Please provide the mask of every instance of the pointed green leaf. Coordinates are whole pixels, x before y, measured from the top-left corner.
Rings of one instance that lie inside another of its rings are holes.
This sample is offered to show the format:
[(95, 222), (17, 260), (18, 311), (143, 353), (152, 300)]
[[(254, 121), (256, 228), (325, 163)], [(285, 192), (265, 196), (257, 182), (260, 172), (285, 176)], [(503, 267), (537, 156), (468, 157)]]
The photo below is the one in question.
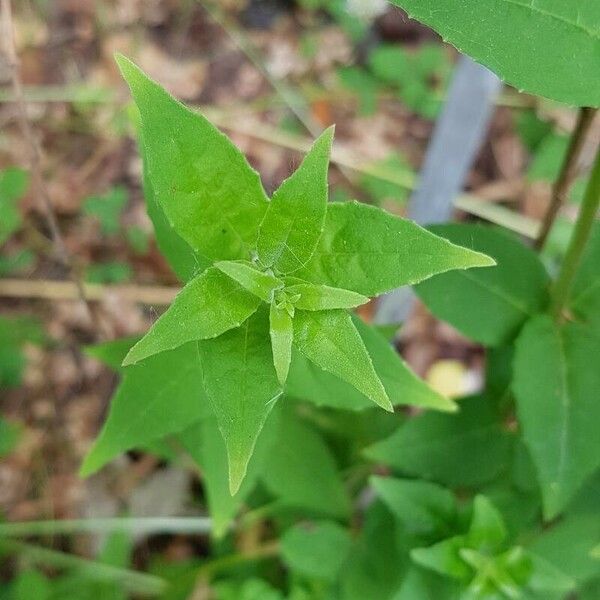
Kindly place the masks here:
[(263, 467), (266, 455), (270, 452), (277, 435), (278, 427), (277, 411), (274, 411), (257, 442), (256, 449), (248, 465), (248, 472), (237, 493), (232, 497), (229, 487), (227, 450), (215, 417), (212, 415), (201, 420), (177, 434), (178, 439), (199, 467), (203, 486), (205, 490), (212, 526), (211, 533), (218, 539), (225, 535), (231, 523), (256, 485), (257, 479)]
[(351, 543), (350, 533), (335, 522), (323, 521), (321, 522), (295, 525), (286, 531), (281, 539), (281, 551), (283, 561), (292, 572), (309, 577), (330, 582), (334, 581), (350, 549)]
[[(411, 405), (449, 412), (457, 410), (456, 404), (435, 391), (413, 373), (388, 341), (373, 327), (366, 324), (359, 317), (353, 317), (353, 321), (372, 360), (375, 370), (380, 378), (393, 405)], [(328, 406), (348, 410), (363, 410), (373, 406), (372, 402), (363, 394), (350, 384), (323, 370), (297, 351), (292, 354), (292, 362), (286, 385), (286, 393), (296, 398), (310, 401), (319, 406)]]
[(377, 494), (393, 513), (403, 524), (408, 533), (419, 535), (437, 535), (438, 539), (445, 533), (449, 533), (455, 522), (457, 514), (456, 501), (452, 493), (447, 489), (435, 484), (424, 481), (403, 479), (396, 479), (388, 477), (371, 477), (370, 482)]
[(132, 336), (117, 339), (111, 341), (98, 343), (90, 346), (84, 347), (85, 354), (94, 358), (109, 367), (113, 370), (119, 372), (126, 371), (122, 364), (126, 356), (133, 346), (140, 340), (140, 336)]
[(328, 185), (327, 181), (329, 158), (334, 129), (330, 127), (318, 138), (298, 169), (284, 182), (274, 194), (260, 228), (257, 246), (259, 260), (266, 266), (274, 267), (276, 272), (287, 273), (295, 271), (304, 266), (313, 253), (322, 231), (327, 209)]
[(460, 400), (458, 413), (450, 415), (430, 412), (420, 415), (409, 420), (390, 437), (369, 447), (364, 453), (371, 459), (382, 462), (405, 473), (451, 486), (475, 486), (493, 480), (509, 463), (512, 436), (503, 431), (501, 418), (492, 402), (484, 397), (476, 396)]
[(293, 326), (292, 319), (287, 310), (279, 308), (273, 303), (270, 307), (270, 334), (274, 364), (278, 379), (281, 385), (284, 385), (287, 378), (292, 355), (293, 331)]
[(183, 239), (194, 249), (211, 260), (249, 259), (256, 241), (257, 229), (269, 204), (258, 175), (249, 165), (243, 154), (203, 116), (193, 112), (177, 101), (126, 58), (119, 55), (116, 59), (128, 84), (141, 115), (142, 132), (149, 175), (154, 192), (169, 222)]
[(272, 408), (282, 392), (276, 376), (268, 334), (268, 314), (262, 309), (240, 327), (199, 345), (206, 392), (211, 401), (227, 449), (229, 468), (229, 486), (232, 495), (238, 491), (244, 477), (258, 437)]
[(284, 284), (283, 281), (271, 274), (259, 270), (250, 263), (245, 261), (221, 261), (214, 264), (220, 270), (242, 286), (243, 288), (269, 303), (273, 300), (275, 290), (283, 288)]
[(294, 342), (302, 354), (323, 369), (350, 383), (375, 403), (387, 410), (394, 411), (391, 402), (375, 370), (367, 350), (348, 312), (340, 310), (314, 312), (298, 311), (294, 319)]
[(261, 475), (261, 479), (268, 491), (276, 497), (278, 503), (313, 513), (340, 518), (345, 518), (349, 515), (351, 506), (349, 497), (332, 453), (318, 432), (300, 419), (292, 409), (283, 410), (278, 439), (274, 444), (275, 450), (267, 455)]
[(130, 351), (124, 361), (124, 365), (134, 364), (152, 355), (175, 348), (189, 341), (213, 338), (230, 329), (238, 327), (251, 315), (256, 311), (261, 302), (259, 298), (244, 289), (236, 282), (215, 268), (209, 268), (200, 275), (191, 280), (178, 295), (168, 309), (154, 324), (150, 330)]
[(585, 106), (600, 106), (600, 82), (588, 74), (600, 72), (600, 4), (588, 0), (461, 0), (390, 0), (408, 12), (409, 16), (425, 23), (460, 50), (486, 66), (519, 90), (548, 97), (570, 105)]
[(507, 530), (502, 516), (489, 499), (482, 495), (479, 495), (474, 498), (473, 510), (470, 527), (467, 536), (467, 540), (470, 547), (490, 551), (495, 551), (507, 537)]
[(197, 342), (193, 342), (150, 358), (142, 363), (126, 369), (123, 379), (112, 400), (108, 417), (99, 436), (85, 459), (80, 471), (82, 476), (91, 475), (115, 457), (128, 450), (141, 447), (153, 441), (182, 430), (194, 422), (210, 414), (209, 402), (204, 392)]
[(424, 229), (411, 221), (394, 216), (376, 207), (354, 202), (350, 203), (333, 203), (328, 207), (324, 230), (312, 258), (303, 269), (294, 275), (307, 281), (355, 291), (369, 297), (378, 295), (404, 285), (412, 285), (439, 273), (455, 269), (491, 266), (495, 264), (493, 260), (483, 254), (456, 245)]
[(467, 336), (482, 343), (494, 346), (511, 341), (525, 320), (546, 308), (548, 297), (549, 278), (537, 254), (515, 237), (505, 232), (485, 226), (469, 224), (450, 224), (430, 227), (432, 231), (458, 244), (467, 245), (492, 257), (498, 262), (494, 269), (483, 269), (446, 273), (418, 285), (415, 290), (426, 305), (436, 316), (448, 322)]
[(294, 296), (298, 295), (299, 297), (294, 303), (295, 309), (314, 311), (336, 309), (347, 309), (359, 306), (368, 302), (369, 298), (348, 290), (322, 285), (307, 283), (298, 283), (286, 287), (286, 291), (290, 296)]
[(570, 324), (558, 328), (548, 316), (538, 316), (527, 323), (517, 341), (514, 367), (515, 371), (513, 387), (516, 396), (518, 417), (524, 437), (537, 471), (542, 493), (545, 517), (551, 519), (560, 513), (583, 483), (600, 465), (600, 438), (597, 434), (597, 425), (600, 420), (600, 404), (591, 390), (600, 390), (600, 371), (594, 358), (600, 356), (600, 337), (584, 325)]

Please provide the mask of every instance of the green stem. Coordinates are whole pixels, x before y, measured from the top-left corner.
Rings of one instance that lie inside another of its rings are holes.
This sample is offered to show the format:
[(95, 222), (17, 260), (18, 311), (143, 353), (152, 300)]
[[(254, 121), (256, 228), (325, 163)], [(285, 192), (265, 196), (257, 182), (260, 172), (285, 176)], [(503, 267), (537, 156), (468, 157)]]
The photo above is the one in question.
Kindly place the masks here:
[(551, 296), (551, 312), (558, 320), (567, 302), (572, 285), (583, 255), (586, 244), (589, 238), (600, 203), (600, 148), (599, 146), (579, 214), (569, 245)]

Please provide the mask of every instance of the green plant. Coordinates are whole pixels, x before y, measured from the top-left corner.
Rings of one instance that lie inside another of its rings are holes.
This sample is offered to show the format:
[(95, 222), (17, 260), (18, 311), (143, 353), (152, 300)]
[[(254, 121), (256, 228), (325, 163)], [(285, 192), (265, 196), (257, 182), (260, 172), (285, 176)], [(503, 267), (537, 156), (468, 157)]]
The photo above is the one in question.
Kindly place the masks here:
[[(600, 581), (598, 502), (600, 498), (599, 373), (594, 358), (600, 355), (600, 228), (596, 220), (600, 196), (600, 151), (594, 163), (564, 258), (553, 279), (534, 250), (501, 230), (476, 224), (438, 225), (427, 231), (375, 208), (348, 202), (327, 204), (327, 169), (332, 130), (325, 131), (292, 176), (268, 200), (256, 174), (233, 145), (201, 116), (186, 110), (124, 58), (118, 60), (141, 114), (140, 145), (144, 158), (146, 200), (159, 246), (186, 287), (144, 338), (109, 342), (88, 351), (122, 374), (106, 424), (81, 469), (90, 475), (123, 451), (136, 447), (177, 462), (183, 449), (199, 468), (213, 527), (213, 556), (192, 568), (192, 578), (171, 573), (182, 599), (211, 582), (217, 598), (450, 600), (563, 599), (575, 591), (582, 598), (593, 598)], [(578, 1), (579, 16), (556, 3), (443, 1), (447, 11), (433, 10), (429, 3), (397, 2), (422, 13), (518, 86), (581, 104), (600, 104), (593, 84), (582, 86), (578, 69), (556, 81), (544, 55), (523, 62), (525, 39), (507, 47), (506, 27), (523, 27), (523, 15), (539, 24), (532, 33), (547, 40), (551, 22), (557, 29), (556, 44), (562, 53), (583, 43), (582, 70), (598, 57), (585, 46), (596, 39), (596, 9)], [(409, 283), (432, 313), (487, 349), (486, 385), (478, 395), (451, 401), (432, 391), (409, 370), (380, 332), (347, 311), (374, 296)], [(475, 19), (457, 19), (467, 11), (495, 11), (502, 38)], [(250, 539), (265, 519), (270, 527), (258, 529), (265, 542), (235, 551), (229, 531)], [(404, 404), (421, 407), (418, 415), (388, 414), (378, 409)], [(551, 59), (562, 69), (564, 62), (553, 47)], [(532, 145), (545, 137), (534, 131)]]

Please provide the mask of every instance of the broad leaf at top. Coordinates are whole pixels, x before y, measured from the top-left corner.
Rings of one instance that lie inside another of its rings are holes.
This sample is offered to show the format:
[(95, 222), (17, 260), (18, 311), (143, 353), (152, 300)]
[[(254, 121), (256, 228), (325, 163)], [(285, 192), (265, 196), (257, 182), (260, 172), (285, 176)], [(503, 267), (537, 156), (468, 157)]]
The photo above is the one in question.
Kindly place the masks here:
[(269, 414), (282, 392), (274, 367), (268, 332), (269, 328), (267, 311), (261, 310), (240, 326), (212, 340), (207, 340), (199, 345), (206, 392), (211, 401), (227, 449), (229, 468), (229, 485), (232, 495), (237, 492), (245, 475), (257, 439)]
[(488, 67), (512, 85), (529, 93), (545, 96), (571, 105), (600, 107), (600, 80), (592, 74), (600, 72), (600, 4), (593, 0), (392, 0), (392, 3), (406, 10), (410, 16), (435, 29), (442, 37), (473, 58)]
[(230, 140), (201, 115), (193, 112), (177, 101), (124, 56), (117, 56), (117, 62), (128, 84), (141, 115), (142, 133), (149, 177), (155, 194), (169, 222), (183, 239), (194, 249), (211, 260), (249, 259), (255, 242), (259, 225), (268, 206), (268, 201), (258, 175), (250, 166), (244, 156)]
[(597, 393), (600, 388), (600, 372), (597, 359), (600, 355), (600, 336), (581, 324), (569, 324), (558, 328), (548, 316), (538, 316), (527, 324), (518, 339), (515, 357), (513, 389), (517, 400), (517, 411), (524, 438), (536, 468), (541, 488), (545, 518), (551, 519), (562, 511), (587, 478), (600, 466), (600, 437), (598, 433), (600, 410)]
[(332, 126), (318, 138), (300, 166), (275, 192), (260, 227), (257, 245), (258, 258), (265, 267), (274, 267), (276, 272), (291, 273), (304, 266), (313, 253), (322, 231), (327, 209), (329, 157), (334, 130)]
[(112, 399), (108, 417), (99, 436), (85, 459), (80, 471), (82, 476), (90, 475), (123, 452), (146, 444), (182, 430), (194, 422), (210, 414), (210, 405), (204, 390), (197, 342), (191, 342), (171, 351), (162, 353), (143, 362), (125, 369), (124, 378)]
[(394, 411), (385, 389), (374, 369), (371, 358), (349, 314), (344, 310), (315, 311), (297, 311), (294, 321), (294, 343), (307, 358), (323, 369), (350, 383), (375, 403), (389, 411)]
[(124, 365), (134, 364), (152, 355), (175, 348), (189, 341), (213, 338), (230, 329), (237, 327), (256, 311), (261, 301), (258, 297), (242, 288), (239, 284), (216, 268), (211, 267), (189, 282), (176, 298), (168, 309), (154, 324), (150, 330), (130, 351), (124, 361)]
[(449, 224), (431, 227), (432, 231), (458, 244), (463, 244), (493, 257), (498, 262), (495, 268), (452, 272), (444, 274), (418, 285), (415, 290), (426, 305), (437, 317), (446, 321), (470, 338), (485, 344), (495, 346), (511, 340), (525, 321), (545, 308), (548, 297), (549, 278), (538, 256), (513, 236), (498, 230), (478, 225), (466, 224)]
[(329, 205), (323, 233), (311, 259), (304, 268), (294, 274), (298, 277), (313, 282), (354, 291), (365, 296), (375, 296), (404, 285), (412, 285), (439, 273), (454, 269), (490, 266), (495, 264), (492, 259), (478, 252), (457, 246), (408, 220), (397, 217), (372, 206), (353, 202), (349, 203), (333, 203)]

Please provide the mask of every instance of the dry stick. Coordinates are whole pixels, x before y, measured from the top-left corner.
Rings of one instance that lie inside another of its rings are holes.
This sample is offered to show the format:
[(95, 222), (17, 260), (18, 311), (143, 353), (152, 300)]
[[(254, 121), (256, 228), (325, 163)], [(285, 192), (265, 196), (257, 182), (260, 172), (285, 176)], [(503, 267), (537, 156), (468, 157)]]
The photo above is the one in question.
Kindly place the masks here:
[(576, 175), (578, 162), (588, 133), (595, 116), (596, 109), (584, 107), (579, 112), (576, 126), (571, 136), (568, 148), (558, 177), (553, 185), (551, 202), (543, 220), (539, 235), (535, 242), (535, 248), (541, 250), (545, 243), (560, 209), (566, 199), (567, 194)]
[(53, 209), (51, 200), (45, 185), (42, 174), (40, 149), (27, 115), (26, 104), (22, 85), (19, 74), (19, 65), (14, 37), (11, 0), (1, 0), (1, 12), (2, 38), (4, 42), (4, 49), (13, 89), (19, 125), (28, 150), (31, 175), (38, 198), (45, 211), (47, 222), (55, 249), (59, 259), (68, 272), (76, 287), (79, 299), (84, 306), (92, 323), (97, 326), (95, 315), (88, 304), (85, 294), (84, 287), (76, 272), (61, 235), (57, 219)]

